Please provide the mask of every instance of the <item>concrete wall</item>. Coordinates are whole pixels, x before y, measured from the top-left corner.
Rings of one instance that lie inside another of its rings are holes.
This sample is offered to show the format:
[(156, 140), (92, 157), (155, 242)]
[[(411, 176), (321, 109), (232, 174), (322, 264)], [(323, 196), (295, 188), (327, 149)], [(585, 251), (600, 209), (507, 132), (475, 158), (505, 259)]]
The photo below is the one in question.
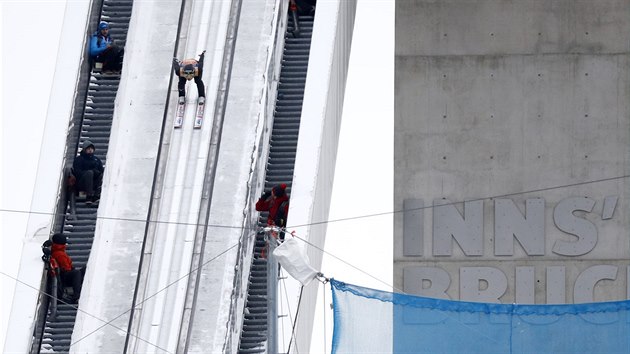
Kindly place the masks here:
[[(336, 0), (318, 2), (315, 17), (298, 142), (287, 229), (296, 231), (296, 235), (308, 241), (311, 245), (304, 247), (314, 269), (321, 269), (327, 224), (333, 182), (344, 97), (356, 7), (356, 1)], [(291, 352), (302, 353), (309, 352), (319, 282), (313, 281), (301, 292), (300, 308), (296, 328), (298, 335), (291, 348)]]
[[(17, 85), (17, 92), (31, 98), (28, 114), (18, 118), (28, 123), (5, 124), (5, 133), (3, 143), (12, 144), (14, 150), (16, 142), (28, 141), (30, 146), (37, 146), (38, 153), (32, 154), (25, 148), (20, 147), (17, 156), (21, 157), (20, 166), (3, 167), (4, 171), (9, 171), (26, 181), (33, 176), (32, 184), (12, 183), (5, 191), (3, 204), (6, 209), (21, 209), (9, 207), (17, 202), (9, 198), (9, 189), (18, 190), (20, 198), (31, 201), (27, 209), (36, 213), (29, 214), (24, 229), (18, 228), (22, 214), (4, 214), (2, 222), (2, 237), (18, 239), (19, 247), (15, 248), (5, 239), (2, 246), (3, 250), (9, 250), (8, 254), (3, 253), (3, 260), (16, 267), (18, 282), (9, 281), (0, 285), (3, 290), (3, 303), (10, 303), (10, 312), (3, 312), (0, 317), (9, 324), (6, 328), (4, 353), (27, 353), (31, 347), (43, 271), (41, 245), (50, 235), (58, 195), (67, 136), (72, 116), (79, 71), (85, 49), (85, 39), (89, 24), (88, 20), (92, 5), (89, 1), (75, 2), (69, 1), (61, 4), (63, 17), (56, 18), (53, 11), (49, 12), (48, 24), (43, 26), (30, 24), (29, 31), (60, 29), (58, 33), (51, 31), (48, 39), (56, 51), (44, 53), (37, 58), (37, 69), (31, 72), (37, 76), (31, 81), (28, 75), (17, 80), (9, 72), (13, 62), (4, 58), (4, 82), (30, 82), (24, 86)], [(18, 28), (9, 28), (21, 40), (27, 40)], [(18, 15), (11, 10), (15, 5), (5, 8), (5, 16)], [(4, 109), (14, 105), (27, 106), (15, 101), (5, 102)], [(39, 85), (35, 91), (27, 94), (36, 80)], [(25, 170), (30, 171), (26, 177), (18, 174)], [(12, 298), (4, 298), (7, 292), (11, 292)], [(29, 138), (12, 138), (24, 134)], [(7, 274), (15, 274), (6, 267)], [(40, 74), (40, 69), (51, 74)], [(17, 57), (23, 57), (18, 53), (11, 53)], [(39, 113), (45, 114), (43, 120)]]
[(554, 303), (616, 300), (627, 298), (629, 274), (626, 265), (630, 255), (628, 240), (628, 170), (630, 135), (630, 57), (628, 53), (630, 42), (629, 0), (578, 1), (570, 0), (415, 0), (396, 3), (395, 114), (395, 209), (410, 209), (395, 215), (394, 272), (395, 286), (409, 293), (474, 301)]

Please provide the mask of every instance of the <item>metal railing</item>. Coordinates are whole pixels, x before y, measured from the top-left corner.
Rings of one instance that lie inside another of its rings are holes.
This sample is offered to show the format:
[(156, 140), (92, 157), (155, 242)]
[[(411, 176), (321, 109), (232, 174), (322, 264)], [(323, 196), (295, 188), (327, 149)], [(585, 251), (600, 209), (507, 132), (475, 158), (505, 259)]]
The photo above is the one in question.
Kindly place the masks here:
[[(265, 179), (265, 190), (269, 190), (274, 186), (281, 183), (287, 183), (287, 193), (290, 193), (293, 176), (305, 83), (308, 64), (314, 16), (298, 16), (300, 27), (299, 36), (294, 36), (296, 25), (294, 17), (289, 16), (285, 36), (285, 43), (275, 108)], [(275, 311), (270, 311), (270, 297), (274, 293), (268, 284), (268, 270), (278, 266), (269, 267), (267, 258), (262, 253), (268, 247), (264, 232), (259, 232), (256, 236), (243, 322), (239, 346), (239, 353), (266, 353), (273, 349), (268, 346), (267, 339), (270, 332), (269, 319), (275, 323)], [(267, 212), (261, 212), (259, 218), (259, 226), (266, 226)]]
[[(86, 47), (79, 80), (75, 97), (75, 104), (68, 135), (65, 161), (64, 165), (70, 166), (79, 149), (87, 139), (96, 145), (95, 155), (105, 163), (108, 149), (114, 110), (114, 105), (120, 79), (120, 75), (108, 75), (91, 71), (91, 62), (88, 58), (87, 49), (91, 32), (86, 35)], [(86, 204), (84, 199), (78, 198), (74, 204), (66, 186), (66, 178), (62, 178), (53, 229), (64, 234), (71, 243), (66, 250), (77, 268), (86, 266), (92, 245), (96, 223), (97, 208)], [(78, 304), (59, 303), (55, 291), (45, 292), (50, 289), (46, 275), (42, 285), (43, 292), (39, 301), (39, 309), (31, 352), (66, 353), (70, 350), (71, 340)], [(125, 45), (132, 10), (133, 0), (105, 0), (95, 3), (90, 15), (91, 28), (95, 29), (100, 19), (109, 22), (111, 27), (110, 34), (116, 39), (116, 43), (121, 46)], [(68, 167), (62, 173), (66, 176)]]

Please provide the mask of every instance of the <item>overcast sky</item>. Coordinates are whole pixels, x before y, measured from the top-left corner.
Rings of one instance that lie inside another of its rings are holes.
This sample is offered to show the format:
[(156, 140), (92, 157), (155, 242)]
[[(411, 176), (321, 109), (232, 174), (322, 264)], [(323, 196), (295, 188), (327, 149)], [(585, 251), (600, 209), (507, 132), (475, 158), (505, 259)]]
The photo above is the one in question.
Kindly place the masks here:
[[(393, 78), (394, 2), (389, 0), (359, 0), (341, 133), (331, 209), (331, 219), (339, 219), (393, 210)], [(66, 0), (30, 1), (18, 1), (0, 0), (2, 80), (2, 110), (0, 154), (0, 209), (26, 211), (30, 208), (42, 137), (48, 106)], [(359, 285), (390, 290), (386, 285), (375, 278), (391, 285), (392, 269), (392, 214), (383, 216), (330, 223), (325, 249), (345, 262), (325, 255), (322, 270), (327, 276)], [(15, 276), (29, 214), (0, 212), (0, 243), (2, 272)], [(312, 352), (323, 352), (324, 333), (329, 344), (332, 334), (332, 311), (326, 310), (327, 325), (323, 321), (324, 313), (322, 305), (317, 310)], [(4, 337), (13, 294), (12, 289), (14, 281), (0, 274), (2, 293), (0, 348), (4, 346)], [(330, 287), (326, 286), (325, 302), (330, 303)], [(320, 304), (324, 303), (320, 292)], [(361, 270), (354, 269), (344, 261)]]

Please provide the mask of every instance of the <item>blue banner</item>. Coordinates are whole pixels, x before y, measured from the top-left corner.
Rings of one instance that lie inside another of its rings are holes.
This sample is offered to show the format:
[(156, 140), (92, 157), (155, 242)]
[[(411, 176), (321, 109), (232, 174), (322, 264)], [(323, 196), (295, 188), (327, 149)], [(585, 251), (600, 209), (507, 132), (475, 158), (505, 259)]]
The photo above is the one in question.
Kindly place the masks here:
[(334, 327), (332, 353), (433, 353), (495, 354), (594, 353), (612, 354), (630, 353), (630, 301), (608, 302), (581, 304), (544, 305), (493, 304), (443, 300), (381, 291), (348, 284), (331, 279), (334, 308)]

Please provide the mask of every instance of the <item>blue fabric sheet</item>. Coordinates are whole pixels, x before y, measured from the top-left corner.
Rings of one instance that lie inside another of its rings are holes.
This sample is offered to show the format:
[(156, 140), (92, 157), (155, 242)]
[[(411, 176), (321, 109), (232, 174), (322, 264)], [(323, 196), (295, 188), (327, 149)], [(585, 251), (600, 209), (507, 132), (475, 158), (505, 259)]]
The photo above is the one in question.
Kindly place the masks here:
[(344, 283), (331, 279), (334, 307), (334, 327), (332, 353), (460, 353), (481, 354), (570, 353), (574, 354), (589, 353), (611, 354), (616, 353), (630, 353), (630, 301), (556, 305), (527, 305), (478, 303), (435, 299), (381, 291)]

